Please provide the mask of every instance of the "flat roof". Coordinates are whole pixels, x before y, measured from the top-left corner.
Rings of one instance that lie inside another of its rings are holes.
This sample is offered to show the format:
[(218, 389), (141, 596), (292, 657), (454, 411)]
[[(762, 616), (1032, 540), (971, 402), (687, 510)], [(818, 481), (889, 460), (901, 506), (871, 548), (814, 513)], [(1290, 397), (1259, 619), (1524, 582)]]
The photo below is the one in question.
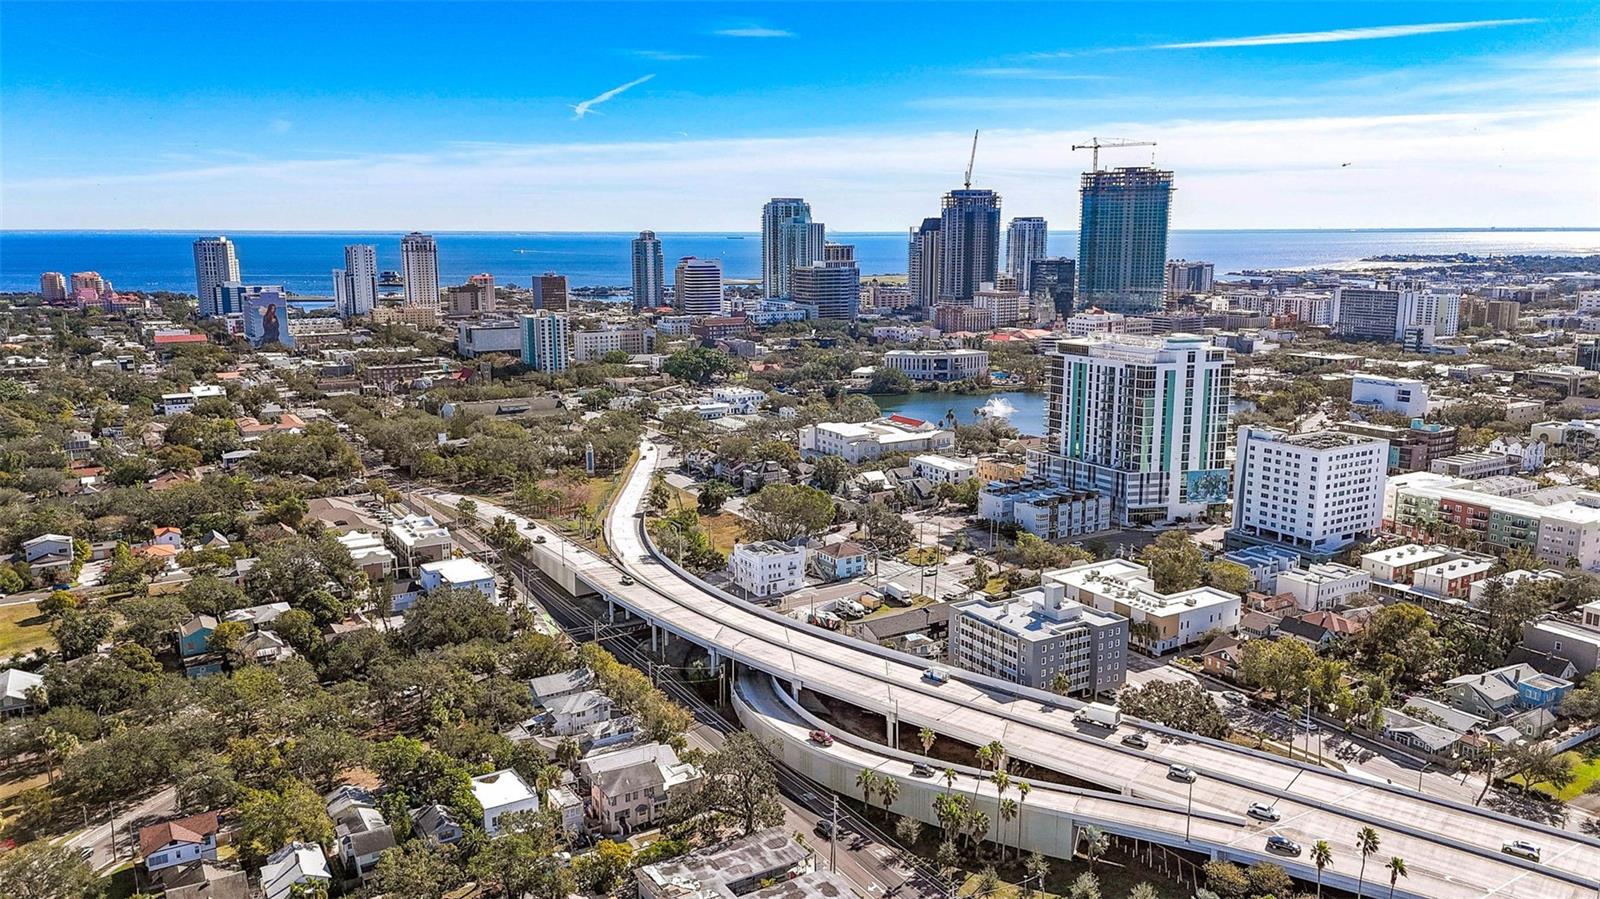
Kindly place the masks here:
[(470, 558), (460, 557), (425, 563), (420, 567), (424, 571), (438, 574), (442, 580), (451, 583), (465, 583), (493, 578), (495, 573), (479, 562)]

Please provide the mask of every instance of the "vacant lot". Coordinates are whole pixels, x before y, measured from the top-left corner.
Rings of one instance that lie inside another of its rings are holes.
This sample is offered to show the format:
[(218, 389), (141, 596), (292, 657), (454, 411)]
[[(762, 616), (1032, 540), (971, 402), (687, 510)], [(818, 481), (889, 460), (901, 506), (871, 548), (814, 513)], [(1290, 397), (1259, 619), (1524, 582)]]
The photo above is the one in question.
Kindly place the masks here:
[(0, 660), (19, 654), (27, 654), (37, 647), (55, 649), (55, 643), (49, 634), (44, 616), (40, 614), (36, 603), (21, 603), (10, 605), (0, 606)]

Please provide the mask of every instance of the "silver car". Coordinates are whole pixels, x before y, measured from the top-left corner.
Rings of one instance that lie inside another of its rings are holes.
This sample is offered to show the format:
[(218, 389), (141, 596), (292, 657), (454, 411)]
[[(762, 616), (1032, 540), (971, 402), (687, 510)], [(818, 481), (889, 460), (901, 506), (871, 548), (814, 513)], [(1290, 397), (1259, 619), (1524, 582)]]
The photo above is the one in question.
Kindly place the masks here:
[(1261, 821), (1274, 822), (1281, 820), (1281, 813), (1277, 812), (1271, 805), (1260, 803), (1252, 803), (1247, 810), (1247, 814), (1251, 817)]

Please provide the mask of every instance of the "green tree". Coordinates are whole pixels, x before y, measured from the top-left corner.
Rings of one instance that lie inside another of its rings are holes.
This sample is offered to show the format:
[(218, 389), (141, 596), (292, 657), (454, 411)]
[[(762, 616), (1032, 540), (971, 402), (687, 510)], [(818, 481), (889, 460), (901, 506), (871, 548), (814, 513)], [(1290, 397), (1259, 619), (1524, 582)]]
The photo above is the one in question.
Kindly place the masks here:
[(554, 836), (560, 829), (552, 824), (548, 825), (529, 813), (518, 813), (501, 817), (502, 833), (490, 842), (469, 862), (468, 873), (495, 894), (516, 899), (564, 899), (575, 887), (570, 866), (557, 857)]
[(909, 522), (881, 502), (870, 502), (863, 505), (857, 514), (860, 524), (866, 529), (868, 537), (883, 555), (894, 555), (905, 551), (912, 546), (913, 531)]
[(763, 488), (744, 505), (755, 539), (789, 541), (818, 534), (827, 529), (834, 520), (833, 498), (821, 490), (803, 485), (769, 484)]
[(1280, 896), (1287, 897), (1292, 895), (1294, 883), (1292, 878), (1282, 866), (1269, 862), (1261, 862), (1250, 866), (1247, 870), (1250, 894), (1256, 896)]
[(89, 865), (73, 848), (38, 839), (0, 855), (0, 895), (13, 899), (95, 899), (105, 894), (101, 882)]
[(1272, 691), (1278, 698), (1293, 699), (1300, 696), (1308, 685), (1319, 661), (1313, 649), (1301, 640), (1285, 639), (1281, 640), (1250, 640), (1241, 649), (1240, 674), (1247, 682)]
[(333, 836), (333, 825), (327, 815), (320, 796), (303, 783), (289, 778), (274, 790), (247, 790), (239, 806), (239, 852), (253, 866), (259, 865), (269, 854), (285, 844), (294, 841), (331, 845)]
[(510, 623), (504, 610), (476, 588), (439, 587), (420, 597), (406, 614), (403, 634), (407, 642), (416, 647), (424, 649), (462, 643), (476, 639), (485, 639), (497, 642), (505, 640), (510, 633)]
[(594, 850), (575, 859), (573, 865), (573, 877), (580, 888), (597, 893), (605, 894), (615, 889), (629, 869), (634, 855), (631, 843), (608, 840), (601, 840)]
[(1408, 876), (1408, 870), (1405, 860), (1399, 856), (1393, 856), (1385, 866), (1390, 872), (1390, 886), (1389, 897), (1393, 899), (1394, 892), (1399, 878)]
[(1207, 585), (1231, 593), (1242, 595), (1253, 589), (1254, 578), (1249, 569), (1234, 562), (1220, 560), (1207, 563), (1204, 576)]
[(1084, 872), (1074, 879), (1068, 890), (1068, 899), (1101, 899), (1102, 893), (1098, 879), (1092, 872)]
[(1322, 891), (1322, 871), (1333, 863), (1333, 854), (1330, 844), (1325, 840), (1317, 840), (1312, 846), (1310, 857), (1316, 869), (1316, 881), (1317, 895), (1320, 899)]
[(737, 366), (733, 359), (726, 354), (716, 350), (699, 346), (694, 346), (677, 352), (668, 357), (662, 364), (662, 371), (681, 380), (700, 385), (708, 384), (719, 375), (735, 371)]
[(76, 609), (67, 609), (49, 625), (50, 633), (55, 640), (64, 659), (74, 659), (93, 653), (112, 632), (115, 620), (109, 613), (102, 611), (83, 612)]
[(118, 604), (116, 608), (124, 622), (117, 635), (119, 639), (133, 642), (159, 653), (172, 643), (176, 629), (192, 615), (183, 601), (174, 596), (157, 596), (153, 597), (131, 597)]
[(824, 455), (816, 460), (814, 464), (813, 479), (816, 487), (831, 494), (837, 493), (848, 484), (852, 473), (851, 465), (841, 457), (833, 455)]
[(1204, 573), (1204, 559), (1200, 550), (1183, 530), (1169, 530), (1161, 533), (1156, 540), (1142, 550), (1138, 560), (1148, 568), (1157, 590), (1166, 594), (1201, 587)]
[(1242, 899), (1250, 893), (1251, 885), (1247, 872), (1240, 866), (1231, 862), (1218, 860), (1203, 864), (1206, 887), (1224, 899)]
[(782, 821), (782, 807), (777, 798), (779, 792), (769, 750), (758, 738), (746, 731), (736, 731), (726, 738), (722, 747), (708, 756), (702, 766), (703, 779), (700, 789), (689, 796), (692, 811), (711, 814), (729, 822), (746, 835)]
[(719, 512), (725, 502), (737, 492), (735, 488), (727, 482), (719, 479), (714, 479), (701, 484), (697, 496), (697, 506), (700, 512), (707, 515), (713, 515)]
[(1119, 695), (1119, 704), (1124, 713), (1135, 717), (1158, 722), (1177, 729), (1219, 739), (1225, 739), (1231, 731), (1230, 725), (1208, 693), (1196, 683), (1153, 680), (1141, 687), (1128, 688)]
[(442, 899), (448, 893), (462, 885), (465, 876), (455, 859), (453, 850), (432, 848), (425, 840), (412, 840), (386, 850), (381, 854), (372, 875), (371, 885), (374, 895), (402, 895), (419, 899)]

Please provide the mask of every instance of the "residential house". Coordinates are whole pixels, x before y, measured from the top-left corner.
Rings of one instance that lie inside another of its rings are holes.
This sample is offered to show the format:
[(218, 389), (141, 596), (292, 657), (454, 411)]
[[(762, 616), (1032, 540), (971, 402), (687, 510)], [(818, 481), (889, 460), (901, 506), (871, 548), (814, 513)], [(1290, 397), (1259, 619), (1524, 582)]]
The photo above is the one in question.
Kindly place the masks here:
[(204, 859), (213, 861), (217, 860), (217, 836), (220, 829), (218, 811), (210, 811), (141, 828), (138, 835), (140, 852), (147, 872), (153, 874), (163, 869)]
[(261, 887), (266, 899), (287, 899), (296, 885), (317, 883), (328, 884), (332, 878), (325, 854), (318, 844), (293, 842), (279, 849), (269, 856), (261, 871)]
[(460, 589), (476, 589), (492, 601), (497, 599), (496, 577), (493, 571), (474, 559), (461, 557), (423, 563), (419, 567), (419, 578), (423, 591), (428, 592), (444, 587)]
[(1523, 643), (1528, 649), (1569, 660), (1578, 677), (1585, 677), (1590, 673), (1600, 669), (1600, 601), (1594, 601), (1578, 608), (1572, 616), (1548, 616), (1523, 626)]
[(807, 551), (803, 546), (793, 546), (774, 540), (736, 544), (726, 563), (732, 582), (748, 596), (757, 597), (777, 596), (798, 589), (804, 585)]
[(1531, 665), (1513, 664), (1485, 672), (1464, 675), (1445, 681), (1444, 698), (1454, 707), (1493, 721), (1499, 721), (1528, 709), (1556, 709), (1573, 687), (1573, 682), (1540, 672)]
[(232, 610), (224, 613), (223, 621), (237, 621), (246, 624), (248, 628), (257, 629), (271, 622), (291, 608), (287, 602), (276, 602)]
[(657, 742), (639, 746), (611, 750), (586, 756), (579, 763), (580, 778), (590, 787), (590, 806), (602, 832), (609, 834), (630, 834), (654, 825), (663, 815), (673, 797), (696, 789), (701, 779), (700, 771), (693, 765), (680, 761), (672, 747)]
[(824, 545), (813, 551), (810, 556), (811, 565), (819, 576), (831, 581), (839, 581), (850, 580), (863, 575), (867, 572), (869, 555), (866, 549), (854, 541), (844, 541)]
[(206, 614), (193, 616), (178, 627), (177, 636), (178, 651), (181, 658), (187, 659), (205, 654), (210, 650), (210, 640), (218, 624), (214, 617)]
[(264, 666), (270, 666), (298, 655), (282, 637), (269, 630), (259, 629), (248, 634), (239, 641), (237, 651), (241, 658)]
[(222, 867), (203, 861), (163, 869), (156, 877), (159, 886), (164, 889), (165, 899), (251, 899), (252, 894), (247, 873), (242, 869)]
[(558, 735), (572, 735), (610, 719), (614, 706), (613, 700), (597, 690), (586, 690), (566, 694), (548, 699), (544, 703), (551, 731)]
[(513, 769), (503, 769), (471, 779), (472, 793), (483, 809), (483, 829), (490, 837), (496, 836), (501, 832), (500, 821), (503, 816), (519, 812), (536, 812), (539, 808), (539, 798)]
[(572, 693), (590, 689), (595, 681), (592, 671), (587, 668), (579, 668), (564, 672), (533, 678), (529, 682), (530, 693), (535, 704), (542, 707), (551, 699)]
[(462, 839), (464, 832), (449, 809), (439, 804), (430, 804), (410, 811), (413, 833), (433, 846), (453, 845)]
[(22, 543), (23, 559), (35, 573), (42, 573), (60, 569), (69, 569), (74, 559), (74, 545), (71, 537), (58, 534), (43, 534)]
[[(752, 895), (764, 884), (792, 882), (813, 873), (814, 856), (782, 827), (773, 827), (744, 836), (737, 837), (670, 860), (636, 868), (634, 874), (639, 899), (704, 899)], [(849, 899), (851, 892), (847, 891), (838, 896)]]
[(1242, 649), (1244, 642), (1240, 638), (1230, 635), (1218, 635), (1201, 651), (1201, 660), (1203, 668), (1208, 674), (1227, 680), (1235, 679), (1242, 660)]
[(184, 548), (183, 533), (181, 529), (173, 527), (158, 527), (154, 529), (152, 539), (145, 545), (150, 546), (160, 545), (173, 548), (180, 551)]
[(449, 558), (453, 547), (448, 528), (438, 524), (430, 515), (408, 515), (390, 524), (386, 532), (386, 539), (395, 554), (398, 573), (407, 577), (416, 577), (417, 569), (422, 563), (439, 561)]
[(41, 675), (15, 668), (10, 668), (0, 673), (0, 717), (24, 714), (35, 709), (34, 691), (43, 691), (44, 679)]
[(335, 824), (335, 843), (338, 847), (340, 863), (347, 875), (358, 877), (364, 882), (377, 863), (382, 852), (397, 845), (392, 829), (374, 805), (371, 795), (361, 788), (344, 785), (323, 797), (328, 814)]
[(387, 547), (382, 538), (372, 532), (360, 530), (350, 530), (334, 538), (348, 550), (357, 567), (367, 575), (370, 584), (383, 584), (393, 576), (397, 558)]

